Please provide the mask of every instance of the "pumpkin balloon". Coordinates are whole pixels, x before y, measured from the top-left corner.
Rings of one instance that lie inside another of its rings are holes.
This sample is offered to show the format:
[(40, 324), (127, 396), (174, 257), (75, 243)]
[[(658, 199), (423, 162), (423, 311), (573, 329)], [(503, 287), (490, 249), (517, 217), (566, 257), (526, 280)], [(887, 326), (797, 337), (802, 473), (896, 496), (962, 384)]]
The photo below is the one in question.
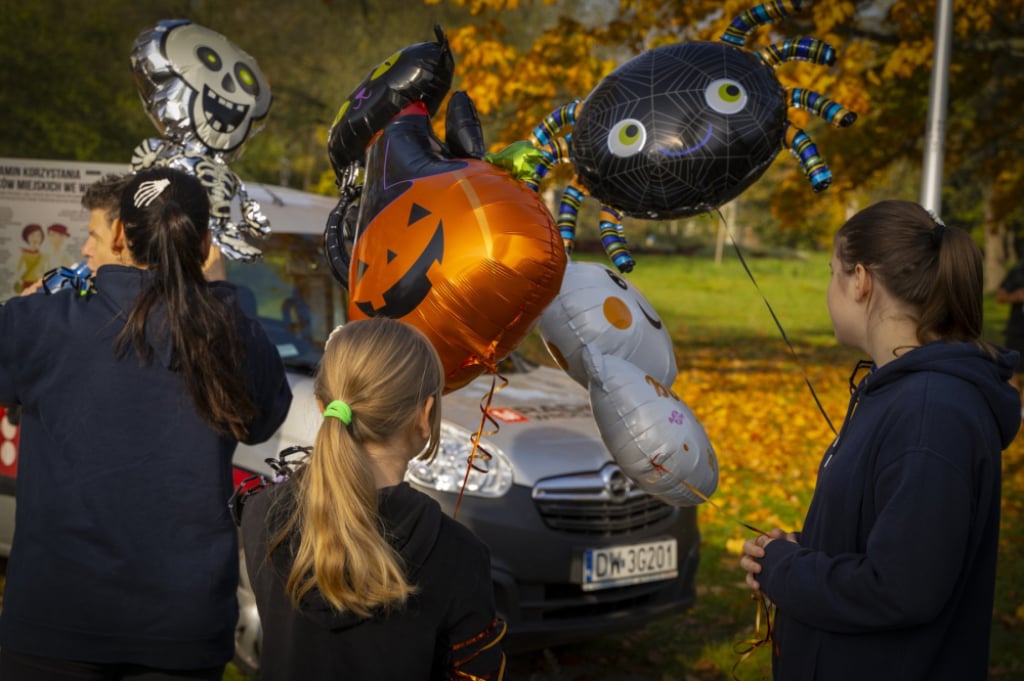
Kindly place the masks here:
[(445, 391), (456, 390), (486, 370), (491, 371), (522, 341), (542, 311), (558, 293), (566, 263), (564, 248), (550, 213), (535, 192), (503, 170), (481, 160), (450, 157), (432, 131), (425, 104), (415, 103), (386, 125), (367, 153), (365, 176), (348, 268), (349, 312), (351, 320), (381, 315), (399, 319), (419, 328), (433, 341), (446, 372)]
[(588, 387), (589, 381), (582, 355), (587, 344), (602, 354), (610, 354), (630, 361), (665, 385), (672, 385), (678, 372), (671, 339), (661, 320), (645, 297), (621, 275), (600, 264), (583, 262), (568, 262), (559, 294), (540, 316), (539, 331), (549, 352), (563, 370), (584, 387)]
[(638, 367), (620, 357), (599, 354), (593, 347), (584, 350), (584, 360), (588, 366), (592, 410), (605, 445), (622, 470), (645, 491), (667, 503), (678, 506), (698, 505), (713, 494), (717, 487), (719, 471), (716, 455), (702, 426), (690, 408), (669, 389)]

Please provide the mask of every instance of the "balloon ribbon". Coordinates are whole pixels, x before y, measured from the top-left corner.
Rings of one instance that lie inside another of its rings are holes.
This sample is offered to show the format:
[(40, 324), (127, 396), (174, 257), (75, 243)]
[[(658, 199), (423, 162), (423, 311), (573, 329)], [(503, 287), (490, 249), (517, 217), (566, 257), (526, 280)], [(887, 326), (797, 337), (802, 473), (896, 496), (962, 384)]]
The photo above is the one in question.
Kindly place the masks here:
[[(736, 673), (739, 666), (762, 646), (771, 644), (777, 656), (778, 646), (774, 639), (774, 622), (775, 606), (760, 590), (752, 594), (752, 599), (758, 604), (755, 616), (754, 638), (736, 642), (733, 649), (739, 657), (732, 668), (732, 676), (735, 681), (740, 681)], [(677, 481), (696, 496), (741, 526), (759, 535), (767, 536), (768, 534), (725, 510), (698, 489), (684, 480)], [(656, 470), (665, 475), (672, 475), (669, 471), (653, 457), (648, 457), (649, 464)], [(764, 634), (760, 636), (762, 616), (765, 622)]]
[[(509, 380), (497, 372), (492, 377), (492, 384), (486, 395), (481, 398), (481, 420), (477, 430), (470, 438), (473, 446), (467, 460), (466, 470), (453, 513), (453, 518), (457, 518), (457, 516), (471, 470), (475, 470), (486, 474), (486, 469), (475, 464), (477, 458), (483, 461), (489, 461), (494, 457), (479, 441), (482, 436), (496, 434), (499, 429), (499, 423), (489, 413), (491, 402), (494, 394), (508, 385)], [(493, 424), (493, 429), (484, 431), (485, 423)], [(498, 379), (502, 382), (502, 386), (497, 386)]]

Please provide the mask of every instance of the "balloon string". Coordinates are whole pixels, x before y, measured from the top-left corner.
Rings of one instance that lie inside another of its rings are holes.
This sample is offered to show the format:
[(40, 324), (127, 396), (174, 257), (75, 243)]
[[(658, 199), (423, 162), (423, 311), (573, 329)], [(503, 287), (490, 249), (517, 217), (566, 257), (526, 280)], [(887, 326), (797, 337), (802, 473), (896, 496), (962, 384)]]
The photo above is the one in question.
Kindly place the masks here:
[[(739, 656), (732, 669), (732, 676), (735, 681), (739, 681), (736, 672), (739, 666), (763, 645), (774, 644), (774, 630), (773, 626), (775, 607), (762, 592), (758, 591), (751, 596), (758, 604), (755, 616), (755, 624), (754, 631), (757, 635), (761, 630), (761, 620), (763, 615), (765, 622), (765, 635), (738, 642), (734, 645), (734, 650)], [(680, 479), (679, 484), (724, 515), (741, 526), (759, 535), (768, 535), (764, 531), (744, 521), (739, 517), (728, 512), (698, 489), (684, 480)], [(670, 475), (670, 471), (657, 461), (655, 457), (648, 457), (648, 461), (653, 468), (665, 475)], [(774, 650), (778, 650), (777, 643)]]
[[(496, 372), (492, 377), (492, 383), (490, 389), (481, 399), (481, 420), (476, 432), (471, 435), (472, 448), (468, 457), (466, 469), (453, 513), (453, 519), (457, 519), (458, 514), (471, 471), (475, 470), (486, 473), (486, 469), (477, 466), (474, 461), (478, 458), (485, 462), (492, 460), (493, 456), (479, 441), (482, 436), (496, 434), (499, 429), (499, 423), (489, 413), (491, 402), (495, 393), (506, 387), (509, 383), (508, 379)], [(484, 431), (484, 425), (489, 422), (493, 425), (493, 429)], [(499, 379), (503, 385), (496, 386)]]
[(800, 371), (819, 411), (835, 436), (837, 431), (825, 410), (803, 366), (798, 357), (795, 349), (770, 303), (762, 291), (747, 263), (735, 239), (727, 222), (720, 209), (715, 209), (728, 234), (735, 251), (745, 271), (767, 308), (775, 324), (787, 346), (797, 367)]
[[(738, 517), (725, 510), (708, 496), (692, 485), (684, 480), (679, 479), (678, 483), (706, 503), (712, 506), (730, 519), (747, 529), (759, 535), (765, 535), (769, 534), (747, 523)], [(652, 468), (664, 475), (670, 477), (674, 477), (671, 471), (658, 462), (655, 457), (648, 456), (648, 461)]]
[(779, 651), (778, 644), (774, 640), (774, 627), (775, 605), (761, 592), (752, 593), (752, 598), (756, 603), (757, 610), (755, 617), (755, 636), (761, 632), (761, 621), (763, 616), (765, 625), (764, 634), (735, 644), (734, 651), (739, 656), (732, 668), (732, 676), (735, 681), (740, 681), (737, 672), (740, 665), (744, 662), (759, 648), (765, 645), (772, 645), (774, 653), (778, 655)]

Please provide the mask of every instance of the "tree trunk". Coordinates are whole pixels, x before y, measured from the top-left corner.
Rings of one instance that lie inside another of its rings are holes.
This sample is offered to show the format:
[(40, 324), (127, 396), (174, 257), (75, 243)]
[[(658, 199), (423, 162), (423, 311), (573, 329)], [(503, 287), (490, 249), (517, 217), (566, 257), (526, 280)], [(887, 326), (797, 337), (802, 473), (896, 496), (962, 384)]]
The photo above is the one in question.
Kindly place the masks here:
[(1008, 236), (1005, 220), (995, 218), (992, 204), (993, 188), (991, 180), (986, 180), (983, 187), (984, 233), (984, 292), (994, 292), (1005, 275), (1009, 257)]

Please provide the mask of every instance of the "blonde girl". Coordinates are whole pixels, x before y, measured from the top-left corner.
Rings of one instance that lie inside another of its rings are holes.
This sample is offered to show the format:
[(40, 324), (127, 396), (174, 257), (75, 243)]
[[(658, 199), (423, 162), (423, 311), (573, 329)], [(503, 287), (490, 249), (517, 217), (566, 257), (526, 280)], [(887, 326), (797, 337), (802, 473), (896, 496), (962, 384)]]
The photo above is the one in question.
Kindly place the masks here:
[(349, 323), (330, 334), (316, 379), (315, 394), (324, 417), (308, 461), (290, 479), (261, 492), (246, 503), (242, 523), (247, 563), (263, 626), (261, 679), (332, 678), (343, 673), (345, 679), (500, 679), (505, 661), (499, 644), (505, 626), (495, 615), (488, 550), (472, 533), (442, 513), (437, 503), (402, 480), (409, 462), (417, 456), (432, 457), (439, 442), (443, 373), (436, 351), (422, 333), (400, 321), (378, 318)]

